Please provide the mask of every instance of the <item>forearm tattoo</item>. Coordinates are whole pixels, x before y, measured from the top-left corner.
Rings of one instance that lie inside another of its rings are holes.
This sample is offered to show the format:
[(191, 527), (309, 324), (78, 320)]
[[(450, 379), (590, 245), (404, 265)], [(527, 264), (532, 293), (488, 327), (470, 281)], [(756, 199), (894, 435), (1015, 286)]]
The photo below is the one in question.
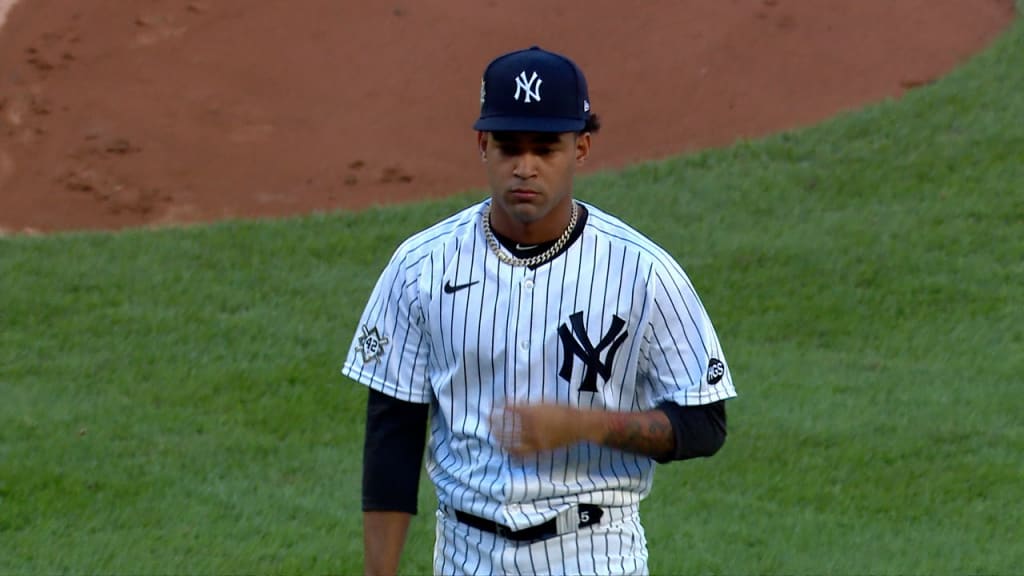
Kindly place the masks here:
[(610, 420), (603, 444), (615, 448), (626, 451), (643, 454), (652, 457), (660, 457), (670, 454), (674, 449), (675, 438), (671, 424), (667, 416), (660, 409), (651, 411), (632, 413), (617, 413), (610, 415)]

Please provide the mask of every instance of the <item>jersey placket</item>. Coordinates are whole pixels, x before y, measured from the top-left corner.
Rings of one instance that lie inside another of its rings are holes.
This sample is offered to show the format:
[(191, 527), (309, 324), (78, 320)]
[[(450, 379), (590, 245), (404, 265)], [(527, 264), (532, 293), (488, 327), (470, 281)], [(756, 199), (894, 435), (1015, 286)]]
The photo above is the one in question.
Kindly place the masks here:
[(514, 325), (510, 327), (510, 345), (515, 344), (515, 352), (510, 360), (510, 372), (513, 376), (512, 389), (513, 399), (518, 403), (536, 402), (541, 399), (535, 386), (540, 384), (543, 378), (540, 372), (544, 353), (543, 346), (545, 338), (543, 320), (537, 318), (537, 311), (544, 307), (542, 287), (538, 287), (540, 274), (535, 269), (521, 268), (519, 274), (514, 277), (514, 288), (516, 292), (512, 298)]
[[(507, 373), (510, 377), (508, 402), (523, 404), (538, 402), (541, 398), (540, 386), (543, 382), (544, 331), (543, 320), (537, 318), (537, 312), (545, 307), (540, 277), (544, 276), (535, 269), (525, 268), (516, 268), (512, 276), (512, 292), (510, 300), (512, 322), (509, 326), (508, 341), (509, 350), (515, 350), (507, 359)], [(530, 521), (522, 515), (520, 502), (531, 499), (531, 492), (537, 491), (539, 479), (529, 466), (525, 467), (513, 460), (508, 461), (509, 465), (505, 493), (507, 504), (505, 512), (509, 525), (519, 525)]]
[[(533, 275), (530, 269), (522, 267), (511, 267), (509, 277), (509, 314), (506, 329), (505, 384), (505, 394), (504, 403), (509, 406), (520, 400), (523, 367), (530, 355), (530, 337), (528, 326), (524, 327), (523, 317), (524, 311), (529, 311), (529, 296), (532, 290), (525, 290), (524, 285)], [(521, 492), (522, 476), (511, 458), (506, 452), (503, 464), (503, 493), (505, 504), (503, 511), (507, 524), (515, 525), (519, 507), (516, 501), (517, 492)]]

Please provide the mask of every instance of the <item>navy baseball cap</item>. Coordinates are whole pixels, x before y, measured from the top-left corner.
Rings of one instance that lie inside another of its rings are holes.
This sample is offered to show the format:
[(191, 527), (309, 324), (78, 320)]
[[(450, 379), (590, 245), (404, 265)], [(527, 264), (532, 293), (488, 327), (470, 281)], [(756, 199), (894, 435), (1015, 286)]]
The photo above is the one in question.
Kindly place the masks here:
[(575, 132), (583, 129), (590, 112), (587, 84), (582, 71), (567, 57), (535, 47), (513, 52), (497, 57), (485, 69), (480, 89), (481, 115), (472, 128), (481, 131), (564, 132)]

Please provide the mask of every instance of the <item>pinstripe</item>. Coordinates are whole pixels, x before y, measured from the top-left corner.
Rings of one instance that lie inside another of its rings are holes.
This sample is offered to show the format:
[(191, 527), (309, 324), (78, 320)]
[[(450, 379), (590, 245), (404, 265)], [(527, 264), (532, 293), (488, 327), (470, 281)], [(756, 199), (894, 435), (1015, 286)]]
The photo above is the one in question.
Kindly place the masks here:
[(546, 574), (545, 568), (544, 564), (538, 564), (537, 559), (538, 549), (543, 546), (531, 545), (529, 546), (524, 546), (522, 556), (524, 556), (529, 568), (527, 573), (535, 575), (540, 574)]
[[(678, 357), (680, 363), (684, 368), (684, 372), (689, 378), (691, 387), (699, 385), (699, 381), (693, 379), (692, 375), (694, 371), (692, 367), (686, 362), (686, 357), (683, 353), (675, 334), (670, 331), (659, 331), (654, 333), (654, 341), (660, 350), (664, 353)], [(657, 302), (655, 302), (656, 313), (664, 325), (672, 325), (663, 307)], [(698, 354), (696, 350), (684, 335), (684, 340), (693, 358), (699, 358)], [(663, 333), (667, 336), (668, 342), (658, 336)], [(677, 381), (677, 376), (673, 373), (672, 378)]]
[[(592, 539), (593, 545), (591, 549), (591, 558), (595, 568), (596, 573), (597, 567), (601, 564), (603, 559), (611, 558), (611, 552), (609, 548), (609, 543), (611, 538), (610, 533), (606, 532), (602, 534), (596, 534)], [(610, 566), (604, 567), (606, 572), (610, 572)]]
[[(587, 216), (582, 233), (556, 258), (531, 269), (514, 268), (498, 261), (484, 244), (479, 219), (488, 201), (470, 207), (409, 238), (398, 247), (377, 282), (360, 319), (357, 337), (366, 329), (379, 329), (387, 344), (381, 357), (365, 362), (355, 341), (341, 372), (369, 387), (414, 402), (431, 402), (432, 408), (426, 467), (441, 504), (515, 527), (529, 527), (551, 518), (567, 506), (581, 501), (606, 506), (635, 506), (651, 491), (654, 462), (649, 458), (585, 442), (513, 461), (496, 444), (488, 417), (491, 409), (510, 402), (548, 402), (604, 410), (646, 410), (668, 399), (684, 404), (701, 404), (735, 396), (730, 370), (704, 306), (684, 271), (666, 251), (618, 219), (586, 204)], [(646, 567), (646, 545), (639, 519), (625, 521), (613, 530), (586, 531), (545, 544), (517, 547), (491, 535), (439, 518), (434, 570), (489, 574), (506, 568), (522, 572), (628, 572)], [(604, 346), (617, 336), (611, 330), (614, 317), (623, 319), (625, 338), (612, 357), (608, 348), (590, 352), (566, 350), (557, 329), (578, 312), (584, 316), (568, 333), (580, 342)], [(579, 391), (588, 370), (607, 361), (610, 373), (598, 372), (596, 392)], [(712, 357), (725, 363), (725, 375), (714, 386), (707, 384), (707, 365)], [(452, 293), (442, 290), (446, 282), (461, 288)], [(571, 366), (568, 381), (560, 375), (563, 365)], [(527, 278), (534, 283), (530, 292), (523, 287)]]
[[(641, 341), (637, 343), (638, 350), (637, 369), (640, 374), (645, 374), (652, 361), (649, 354), (645, 349), (649, 349), (649, 336), (647, 333), (648, 324), (645, 328), (641, 337)], [(640, 318), (648, 318), (649, 312), (648, 308), (649, 300), (649, 291), (644, 290), (642, 300), (640, 307)], [(635, 268), (635, 273), (639, 274), (641, 261), (638, 253)], [(634, 408), (640, 408), (639, 398), (634, 401)], [(647, 276), (649, 277), (652, 272), (650, 267), (647, 268)], [(644, 348), (646, 344), (648, 348)], [(652, 406), (655, 403), (651, 402)]]
[(609, 548), (609, 557), (618, 559), (618, 573), (624, 573), (626, 570), (626, 562), (627, 552), (624, 545), (626, 541), (631, 542), (630, 543), (634, 541), (635, 535), (631, 533), (626, 536), (627, 540), (621, 537), (610, 541), (609, 544), (614, 544), (614, 546)]
[[(634, 460), (626, 458), (624, 454), (620, 452), (618, 456), (627, 477), (643, 477), (643, 472), (641, 468)], [(633, 268), (633, 272), (631, 286), (635, 286), (639, 282), (640, 260), (638, 254), (636, 262)], [(643, 338), (637, 338), (635, 361), (638, 366), (640, 364), (639, 357), (642, 350)], [(639, 318), (646, 318), (647, 305), (646, 290), (640, 307)], [(629, 303), (627, 309), (632, 310), (636, 308), (635, 293), (631, 289)], [(630, 400), (629, 410), (635, 410), (639, 409), (637, 397)], [(622, 269), (626, 271), (625, 260), (627, 253), (627, 248), (624, 244), (623, 249), (623, 265)], [(624, 404), (623, 400), (620, 400), (620, 404)]]
[(595, 538), (593, 533), (588, 532), (574, 539), (576, 550), (576, 555), (580, 562), (580, 571), (584, 574), (598, 574), (598, 567), (595, 559), (597, 544), (600, 538)]
[(481, 533), (474, 529), (461, 526), (466, 534), (457, 534), (467, 542), (467, 554), (474, 558), (474, 567), (472, 571), (466, 571), (465, 574), (473, 574), (490, 575), (502, 573), (499, 562), (496, 562), (497, 539), (491, 538), (491, 534)]
[(561, 560), (561, 564), (565, 569), (565, 573), (569, 573), (568, 568), (568, 563), (574, 556), (571, 551), (567, 552), (566, 547), (566, 538), (558, 538), (557, 542), (559, 549), (559, 557)]
[[(598, 315), (598, 330), (595, 335), (595, 339), (604, 333), (603, 319), (604, 317), (603, 310), (599, 308), (595, 311), (593, 304), (595, 284), (597, 268), (597, 258), (598, 254), (596, 249), (588, 250), (593, 257), (593, 261), (589, 263), (590, 279), (587, 289), (586, 295), (587, 299), (586, 310), (591, 311), (591, 316), (587, 319), (592, 323), (594, 314)], [(594, 450), (596, 449), (592, 443), (585, 444), (586, 454), (586, 458), (579, 461), (582, 463), (588, 463), (594, 461)], [(592, 490), (596, 488), (597, 483), (590, 474), (580, 474), (581, 477), (590, 484), (589, 489)], [(603, 485), (606, 481), (604, 471), (598, 467), (596, 471), (600, 478)], [(594, 408), (594, 394), (590, 399), (588, 408)], [(587, 270), (582, 266), (582, 257), (579, 270)], [(581, 254), (585, 251), (581, 250)]]
[[(651, 388), (661, 397), (667, 396), (671, 391), (670, 386), (679, 386), (679, 380), (670, 371), (663, 373), (665, 364), (657, 361), (652, 358), (650, 372), (654, 376), (651, 380)], [(657, 333), (652, 332), (650, 339), (649, 350), (656, 351), (662, 349)]]
[[(590, 445), (589, 443), (580, 448), (586, 451), (586, 459), (578, 457), (576, 459), (575, 475), (577, 479), (578, 491), (583, 492), (592, 491), (595, 487), (592, 482), (587, 486), (589, 479), (585, 474), (581, 467), (584, 461), (589, 461), (590, 455)], [(581, 249), (579, 251), (579, 260), (575, 268), (579, 276), (582, 277), (581, 271), (586, 270), (583, 265), (583, 256), (586, 251)], [(574, 295), (572, 311), (579, 310), (578, 303), (582, 283), (578, 283)], [(572, 384), (570, 383), (570, 391)], [(581, 394), (577, 391), (577, 395)]]
[[(476, 535), (470, 534), (465, 538), (466, 552), (466, 556), (462, 566), (462, 571), (467, 574), (476, 574), (482, 569), (486, 570), (492, 564), (484, 558), (479, 551), (483, 542), (483, 537), (479, 534)], [(472, 568), (470, 568), (470, 562), (472, 562)]]
[[(694, 298), (694, 293), (691, 287), (685, 292), (680, 288), (677, 281), (673, 281), (671, 288), (675, 288), (675, 294), (670, 295), (667, 299), (672, 306), (673, 311), (676, 316), (676, 323), (683, 325), (683, 314), (681, 314), (676, 306), (676, 301), (683, 302), (687, 301), (687, 297)], [(700, 341), (700, 349), (705, 350), (706, 346), (700, 333), (700, 328), (688, 305), (684, 309), (693, 329), (683, 333), (696, 335)], [(667, 291), (671, 286), (664, 281), (660, 273), (656, 278)], [(691, 349), (696, 355), (696, 347), (688, 340)]]
[[(550, 358), (546, 355), (541, 355), (541, 398), (557, 397), (557, 392), (553, 389), (557, 388), (557, 382), (551, 382), (549, 387), (547, 375), (552, 373)], [(554, 274), (553, 265), (548, 267), (546, 275), (546, 287), (543, 293), (543, 303), (542, 310), (546, 318), (548, 313), (550, 302), (550, 293), (551, 279)], [(545, 481), (539, 473), (542, 468), (549, 470), (554, 469), (554, 451), (550, 454), (551, 462), (551, 466), (543, 467), (540, 461), (545, 455), (538, 454), (537, 459), (538, 477), (536, 482), (541, 483)], [(539, 290), (539, 283), (534, 277), (535, 289)], [(541, 334), (541, 338), (544, 338), (543, 332), (538, 329), (537, 332)], [(549, 388), (553, 390), (550, 393)], [(536, 299), (536, 291), (534, 296)]]
[[(622, 290), (623, 276), (623, 261), (615, 261), (614, 269), (619, 274), (613, 274), (613, 263), (615, 251), (615, 247), (610, 241), (606, 241), (608, 258), (605, 269), (604, 292), (602, 299), (606, 303), (609, 299), (609, 287), (614, 277), (616, 284), (612, 294), (619, 294), (620, 302), (625, 295)], [(601, 469), (610, 471), (612, 477), (622, 477), (627, 476), (624, 463), (621, 458), (621, 453), (606, 451), (602, 451), (601, 460)], [(622, 407), (625, 394), (625, 387), (618, 387), (614, 406)], [(631, 309), (632, 291), (630, 291), (629, 304), (624, 302), (626, 311)], [(616, 390), (612, 387), (614, 395)]]
[(481, 567), (480, 572), (494, 573), (494, 565), (501, 565), (495, 561), (495, 557), (501, 553), (504, 549), (504, 542), (495, 536), (488, 534), (481, 534), (482, 541), (487, 543), (487, 554), (480, 557), (486, 562)]
[[(618, 274), (613, 273), (613, 256), (615, 253), (615, 246), (609, 241), (607, 241), (607, 252), (609, 255), (606, 271), (605, 290), (603, 301), (608, 301), (608, 288), (614, 278), (615, 282), (615, 288), (611, 293), (618, 294), (620, 299), (626, 295), (623, 289), (623, 279), (625, 252), (625, 248), (623, 245), (623, 252), (616, 263), (614, 269)], [(623, 405), (623, 399), (625, 392), (623, 388), (619, 388), (617, 400), (615, 404), (619, 406)], [(626, 310), (632, 310), (633, 291), (630, 289), (628, 302), (623, 302)]]
[[(561, 270), (561, 279), (558, 285), (564, 288), (558, 291), (558, 310), (557, 317), (561, 318), (565, 317), (568, 311), (564, 307), (566, 297), (566, 293), (564, 289), (566, 285), (566, 278), (568, 270), (568, 255), (564, 255), (557, 260), (558, 265)], [(561, 449), (559, 453), (566, 453), (566, 456), (561, 463), (562, 472), (560, 478), (567, 478), (569, 474), (570, 460), (568, 456), (569, 449)], [(556, 401), (567, 405), (571, 405), (571, 386), (564, 386), (565, 390), (565, 396), (564, 401), (557, 393), (557, 385), (556, 388)], [(555, 453), (552, 452), (553, 471), (555, 467)], [(572, 490), (577, 491), (579, 487), (578, 484), (572, 486)], [(556, 365), (558, 365), (560, 359), (556, 358)], [(565, 355), (565, 350), (560, 352)]]
[[(534, 290), (530, 290), (529, 299), (530, 308), (528, 316), (529, 320), (529, 328), (527, 332), (531, 339), (530, 344), (531, 352), (536, 344), (533, 338), (538, 337), (542, 337), (543, 332), (534, 324), (536, 296), (537, 292), (535, 284), (535, 274), (527, 275), (534, 284)], [(527, 386), (533, 387), (535, 382), (539, 382), (541, 391), (541, 398), (545, 398), (545, 383), (544, 376), (546, 372), (545, 362), (546, 358), (542, 354), (539, 377), (535, 378), (533, 372), (534, 362), (528, 362), (528, 373)], [(545, 481), (541, 476), (540, 453), (532, 457), (536, 462), (534, 473), (536, 486)]]
[[(512, 320), (512, 311), (516, 304), (514, 298), (510, 297), (505, 322), (505, 329), (503, 333), (506, 337), (503, 346), (505, 351), (502, 357), (502, 370), (504, 374), (502, 381), (504, 395), (502, 402), (507, 402), (512, 399), (509, 393), (509, 381), (513, 376), (509, 370), (509, 365), (514, 359), (516, 344), (515, 340), (509, 341), (507, 336), (510, 332), (510, 328)], [(508, 501), (508, 497), (511, 490), (509, 457), (502, 453), (502, 474), (494, 479), (502, 484), (501, 496), (503, 501)], [(499, 269), (504, 268), (508, 270), (508, 277), (506, 289), (506, 294), (514, 294), (514, 271), (511, 266), (499, 265)], [(503, 516), (500, 521), (507, 523)]]
[[(482, 275), (480, 280), (481, 284), (481, 304), (477, 324), (476, 349), (479, 350), (493, 349), (493, 339), (491, 346), (484, 348), (482, 339), (484, 323), (483, 304), (488, 286), (488, 279), (487, 275)], [(475, 362), (476, 374), (475, 387), (478, 406), (483, 404), (483, 394), (484, 386), (481, 384), (485, 381), (482, 363)], [(473, 234), (472, 239), (473, 252), (470, 261), (472, 262), (476, 261), (478, 257), (477, 250), (477, 236)], [(473, 435), (478, 437), (483, 424), (482, 419), (476, 419), (474, 428)], [(476, 491), (479, 491), (482, 487), (482, 477)], [(467, 304), (466, 317), (469, 318), (468, 299)], [(492, 396), (490, 405), (493, 405), (493, 396)]]
[[(543, 548), (544, 552), (544, 566), (547, 573), (552, 573), (553, 571), (554, 562), (552, 562), (552, 558), (549, 546), (545, 545)], [(564, 554), (558, 557), (559, 559), (564, 558)], [(558, 562), (559, 564), (562, 562)]]
[[(682, 325), (683, 321), (682, 317), (676, 305), (677, 298), (681, 299), (683, 296), (677, 292), (676, 294), (669, 294), (663, 300), (667, 306), (662, 305), (656, 299), (656, 306), (660, 315), (663, 327), (678, 325)], [(682, 334), (693, 358), (700, 358), (698, 351), (704, 349), (703, 343), (698, 347), (690, 340), (689, 336), (690, 332), (684, 330)], [(668, 350), (675, 351), (685, 366), (685, 358), (683, 355), (684, 350), (678, 346), (674, 333), (670, 332), (669, 333), (673, 340), (672, 345)], [(656, 274), (656, 283), (668, 292), (668, 288), (661, 278), (660, 274)], [(668, 312), (671, 311), (672, 317), (670, 318)], [(691, 373), (688, 369), (686, 373)]]
[[(523, 548), (526, 552), (526, 554), (513, 553), (511, 556), (512, 558), (512, 565), (514, 568), (516, 574), (536, 574), (536, 571), (533, 567), (532, 559), (530, 553), (531, 547), (525, 546)], [(518, 552), (518, 546), (512, 545), (511, 550)]]

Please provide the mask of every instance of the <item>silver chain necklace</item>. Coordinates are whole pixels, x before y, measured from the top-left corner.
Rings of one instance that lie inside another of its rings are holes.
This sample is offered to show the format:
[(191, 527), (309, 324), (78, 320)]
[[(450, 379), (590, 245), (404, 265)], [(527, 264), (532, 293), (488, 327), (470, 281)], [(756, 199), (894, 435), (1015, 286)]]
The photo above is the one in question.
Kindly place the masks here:
[(491, 206), (483, 213), (482, 221), (483, 229), (486, 240), (491, 250), (498, 258), (502, 262), (511, 266), (520, 267), (529, 267), (537, 265), (551, 258), (562, 250), (571, 236), (576, 226), (578, 218), (578, 204), (573, 200), (569, 224), (563, 233), (551, 247), (542, 253), (529, 258), (517, 258), (505, 252), (501, 247), (494, 235), (490, 222)]

